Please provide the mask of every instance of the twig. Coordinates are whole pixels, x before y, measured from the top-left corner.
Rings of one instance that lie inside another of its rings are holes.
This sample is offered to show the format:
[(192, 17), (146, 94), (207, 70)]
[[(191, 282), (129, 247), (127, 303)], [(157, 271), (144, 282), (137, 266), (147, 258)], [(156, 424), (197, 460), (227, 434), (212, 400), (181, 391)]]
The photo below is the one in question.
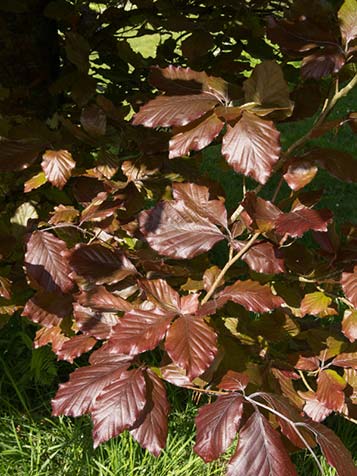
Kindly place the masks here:
[(257, 239), (260, 235), (260, 232), (256, 232), (239, 252), (228, 261), (215, 280), (210, 289), (206, 295), (203, 299), (201, 303), (202, 304), (206, 303), (211, 297), (215, 291), (224, 276), (230, 267), (247, 252), (252, 245)]

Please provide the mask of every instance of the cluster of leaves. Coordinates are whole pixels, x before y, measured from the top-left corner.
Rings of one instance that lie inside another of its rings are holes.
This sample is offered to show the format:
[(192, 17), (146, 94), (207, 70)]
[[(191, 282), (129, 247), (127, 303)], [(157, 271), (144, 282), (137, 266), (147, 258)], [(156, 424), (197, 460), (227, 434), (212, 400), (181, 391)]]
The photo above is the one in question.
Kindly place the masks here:
[[(126, 430), (147, 450), (157, 456), (165, 446), (169, 408), (164, 382), (217, 398), (200, 408), (196, 421), (197, 432), (195, 452), (208, 462), (221, 457), (239, 433), (237, 448), (228, 466), (228, 475), (289, 476), (297, 474), (288, 453), (302, 447), (313, 453), (317, 444), (340, 476), (357, 475), (357, 470), (339, 438), (321, 422), (334, 411), (351, 420), (356, 420), (357, 381), (357, 237), (354, 225), (346, 224), (337, 232), (331, 211), (317, 206), (323, 192), (305, 189), (321, 167), (340, 180), (357, 182), (354, 158), (345, 152), (307, 147), (311, 139), (347, 124), (356, 132), (356, 112), (335, 122), (327, 119), (335, 104), (357, 84), (355, 69), (357, 37), (357, 0), (346, 0), (337, 11), (325, 2), (297, 1), (284, 15), (267, 16), (275, 2), (211, 2), (203, 9), (201, 2), (172, 2), (176, 8), (161, 1), (116, 2), (99, 12), (59, 0), (47, 3), (43, 14), (56, 21), (62, 34), (56, 39), (64, 67), (49, 89), (61, 106), (45, 121), (30, 115), (8, 114), (1, 120), (0, 169), (5, 173), (2, 185), (6, 197), (15, 199), (1, 215), (0, 272), (1, 315), (19, 311), (40, 326), (34, 341), (35, 348), (50, 344), (58, 359), (71, 361), (91, 351), (88, 365), (77, 368), (52, 400), (53, 415), (91, 415), (95, 447)], [(222, 157), (236, 173), (259, 183), (247, 192), (245, 181), (241, 200), (232, 211), (226, 209), (223, 191), (217, 184), (199, 175), (200, 151), (213, 143), (222, 143)], [(282, 150), (278, 123), (296, 121), (318, 114), (310, 131), (286, 150)], [(134, 26), (136, 35), (162, 35), (154, 61), (134, 51), (127, 38)], [(270, 201), (258, 195), (273, 175), (279, 179)], [(4, 85), (3, 106), (9, 108), (18, 92)], [(253, 71), (243, 51), (261, 60)], [(225, 265), (218, 266), (217, 247), (227, 256)], [(285, 182), (290, 193), (278, 200)], [(151, 100), (153, 88), (163, 92)], [(290, 63), (300, 61), (301, 71)], [(27, 13), (8, 13), (16, 18)]]

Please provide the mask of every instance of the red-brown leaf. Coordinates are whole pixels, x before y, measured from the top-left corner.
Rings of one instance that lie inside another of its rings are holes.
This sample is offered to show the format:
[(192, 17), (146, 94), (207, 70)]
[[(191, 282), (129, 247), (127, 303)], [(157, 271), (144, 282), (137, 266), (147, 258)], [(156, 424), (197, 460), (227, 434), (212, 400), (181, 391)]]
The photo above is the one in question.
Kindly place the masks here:
[(159, 377), (149, 369), (146, 373), (147, 402), (142, 415), (130, 431), (132, 435), (138, 442), (141, 446), (149, 451), (155, 456), (159, 456), (161, 450), (165, 447), (168, 431), (168, 419), (169, 405), (166, 394), (165, 386)]
[(228, 163), (237, 172), (252, 177), (261, 184), (265, 184), (271, 175), (274, 164), (278, 161), (281, 149), (279, 140), (280, 134), (274, 126), (273, 122), (264, 120), (257, 116), (248, 112), (244, 112), (241, 118), (233, 128), (228, 125), (228, 130), (223, 138), (222, 147), (222, 152)]
[(352, 352), (350, 353), (342, 353), (333, 359), (332, 364), (340, 367), (357, 369), (357, 352)]
[[(276, 274), (285, 272), (284, 259), (276, 246), (268, 242), (262, 242), (253, 245), (242, 257), (242, 260), (245, 261), (252, 270), (259, 273), (272, 274)], [(234, 246), (236, 250), (242, 249), (246, 242), (242, 241), (235, 241)]]
[(206, 462), (213, 461), (226, 451), (234, 439), (239, 428), (243, 411), (243, 399), (241, 395), (237, 394), (219, 396), (215, 402), (210, 404), (205, 405), (199, 409), (198, 415), (195, 419), (196, 427), (196, 443), (193, 450)]
[(103, 312), (107, 312), (130, 311), (133, 307), (131, 303), (117, 295), (110, 292), (103, 286), (99, 286), (88, 292), (84, 291), (77, 295), (77, 302), (85, 307), (89, 307), (98, 311)]
[(342, 273), (341, 281), (341, 285), (344, 293), (348, 300), (356, 307), (357, 307), (357, 266), (355, 266), (353, 271), (352, 273), (346, 272)]
[(244, 281), (237, 281), (232, 285), (227, 287), (220, 292), (217, 297), (217, 304), (219, 307), (224, 305), (228, 301), (232, 301), (241, 305), (251, 312), (268, 312), (281, 306), (284, 301), (278, 296), (273, 295), (269, 285), (262, 285), (255, 281), (249, 279)]
[(163, 202), (159, 202), (156, 207), (148, 211), (144, 211), (140, 214), (139, 219), (140, 230), (152, 248), (156, 251), (163, 255), (179, 259), (184, 259), (191, 258), (211, 249), (213, 245), (225, 238), (225, 236), (217, 226), (204, 215), (200, 215), (196, 210), (182, 200), (170, 200)]
[(109, 355), (104, 363), (79, 368), (70, 374), (70, 379), (65, 383), (60, 385), (55, 397), (52, 401), (52, 414), (55, 416), (64, 415), (76, 417), (90, 412), (96, 399), (104, 388), (112, 382), (118, 379), (123, 371), (127, 369), (131, 362), (131, 358), (127, 356), (123, 356), (121, 360), (117, 356), (113, 356), (111, 360)]
[(43, 171), (45, 174), (48, 181), (58, 188), (62, 189), (70, 177), (72, 169), (74, 168), (76, 164), (72, 157), (71, 153), (66, 150), (47, 150), (43, 155), (43, 160), (41, 164)]
[(191, 380), (200, 375), (206, 370), (213, 361), (217, 352), (216, 339), (216, 334), (206, 323), (203, 318), (186, 315), (177, 319), (171, 326), (168, 331), (165, 346), (167, 352), (174, 363), (186, 370), (188, 376)]
[(147, 299), (154, 303), (155, 305), (175, 313), (179, 312), (181, 306), (180, 297), (178, 293), (163, 279), (148, 280), (144, 279), (139, 282), (140, 286), (145, 292), (147, 296)]
[(144, 408), (146, 401), (146, 384), (143, 372), (139, 369), (128, 371), (123, 371), (118, 379), (114, 380), (103, 389), (94, 404), (91, 412), (93, 423), (93, 433), (94, 447), (121, 433), (126, 429), (132, 427), (139, 417)]
[(342, 411), (345, 401), (345, 396), (343, 391), (346, 385), (346, 383), (342, 377), (333, 370), (328, 369), (320, 372), (319, 376), (317, 380), (317, 387), (316, 398), (321, 402), (328, 408), (335, 411)]
[(244, 391), (249, 382), (249, 377), (247, 374), (241, 373), (235, 371), (229, 370), (224, 376), (218, 386), (218, 388), (231, 391)]
[(237, 450), (230, 462), (228, 469), (227, 476), (235, 476), (239, 475), (250, 476), (297, 476), (297, 473), (290, 459), (277, 431), (273, 429), (267, 419), (260, 413), (254, 412), (240, 432)]
[(260, 231), (264, 233), (270, 231), (274, 228), (277, 218), (282, 214), (281, 210), (272, 203), (261, 198), (256, 196), (254, 192), (248, 192), (245, 196), (242, 204), (250, 219), (254, 227)]
[(357, 476), (357, 469), (353, 462), (350, 452), (347, 449), (336, 434), (330, 429), (324, 425), (310, 422), (307, 427), (315, 434), (317, 441), (328, 463), (335, 468), (336, 468), (338, 476)]
[(74, 359), (91, 350), (95, 346), (96, 341), (93, 337), (89, 337), (85, 335), (75, 335), (75, 336), (64, 342), (60, 349), (55, 352), (59, 360), (65, 360), (69, 362), (73, 363)]
[(125, 313), (113, 330), (113, 333), (109, 341), (109, 345), (112, 352), (117, 352), (123, 354), (130, 354), (135, 355), (155, 348), (164, 337), (172, 319), (174, 318), (175, 314), (157, 308), (150, 310), (144, 310), (136, 309)]
[(355, 342), (357, 339), (357, 310), (346, 310), (342, 321), (342, 331), (344, 335), (348, 338), (351, 343)]
[(201, 117), (206, 113), (214, 108), (218, 101), (213, 95), (206, 93), (183, 96), (160, 96), (150, 101), (140, 108), (139, 112), (135, 116), (132, 122), (135, 125), (143, 125), (147, 127), (153, 128), (157, 127), (184, 126)]
[(276, 221), (276, 231), (281, 235), (288, 235), (294, 237), (301, 237), (307, 230), (322, 231), (327, 231), (327, 227), (332, 219), (332, 215), (331, 211), (327, 209), (315, 210), (306, 207), (302, 207), (288, 213), (281, 214)]
[(216, 138), (223, 128), (224, 124), (213, 112), (212, 114), (200, 121), (189, 125), (174, 131), (175, 134), (169, 142), (169, 158), (171, 159), (187, 155), (192, 150), (197, 151), (201, 150), (207, 146)]
[(67, 250), (66, 243), (48, 232), (35, 231), (31, 236), (27, 244), (27, 251), (25, 255), (25, 263), (26, 271), (32, 286), (38, 289), (42, 289), (48, 292), (57, 292), (61, 291), (65, 293), (72, 289), (73, 283), (69, 276), (70, 270), (67, 260), (62, 256)]
[(77, 303), (74, 303), (74, 315), (77, 328), (85, 335), (94, 337), (99, 340), (103, 340), (108, 339), (111, 335), (115, 326), (118, 322), (119, 318), (117, 314), (112, 312), (102, 312), (86, 307), (84, 307)]
[(54, 293), (48, 293), (39, 291), (33, 297), (26, 302), (22, 315), (43, 326), (48, 327), (58, 326), (64, 317), (70, 316), (72, 311), (72, 298), (70, 295), (66, 295)]

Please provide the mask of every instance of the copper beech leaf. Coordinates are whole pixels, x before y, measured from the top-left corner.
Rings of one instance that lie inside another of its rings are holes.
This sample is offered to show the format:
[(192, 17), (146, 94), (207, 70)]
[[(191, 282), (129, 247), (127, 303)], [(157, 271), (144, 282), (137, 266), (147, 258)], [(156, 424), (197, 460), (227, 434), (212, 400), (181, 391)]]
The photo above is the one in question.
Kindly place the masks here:
[(125, 313), (123, 317), (119, 319), (118, 323), (113, 330), (112, 336), (109, 341), (109, 345), (112, 352), (117, 352), (123, 354), (130, 354), (135, 355), (155, 348), (164, 337), (172, 319), (175, 317), (175, 313), (164, 311), (158, 308), (147, 310), (136, 309)]
[(263, 233), (273, 230), (275, 226), (275, 222), (282, 213), (282, 211), (272, 203), (261, 198), (256, 196), (255, 192), (248, 192), (245, 196), (242, 204), (247, 215), (249, 219), (249, 224)]
[(324, 425), (318, 423), (310, 422), (306, 425), (314, 434), (317, 442), (319, 445), (323, 454), (327, 460), (328, 464), (336, 468), (338, 476), (357, 476), (357, 468), (354, 463), (350, 453), (339, 438), (331, 429)]
[(84, 278), (92, 283), (99, 284), (107, 283), (111, 284), (121, 281), (126, 277), (136, 273), (136, 269), (126, 256), (122, 253), (116, 250), (113, 251), (109, 248), (98, 243), (90, 244), (79, 244), (68, 253), (69, 262), (76, 275)]
[(100, 107), (95, 104), (90, 105), (86, 106), (82, 109), (80, 119), (81, 124), (86, 132), (91, 135), (96, 136), (101, 136), (105, 134), (106, 130), (106, 122), (107, 124), (106, 116), (104, 112)]
[(78, 368), (70, 374), (69, 381), (60, 385), (58, 390), (52, 402), (52, 414), (55, 416), (64, 415), (76, 417), (90, 412), (98, 396), (105, 387), (120, 377), (121, 373), (129, 367), (131, 362), (131, 357), (125, 356), (112, 356), (108, 355), (103, 363)]
[(357, 37), (357, 0), (344, 0), (343, 4), (338, 12), (338, 17), (340, 22), (340, 26), (342, 37), (346, 45)]
[[(259, 273), (274, 274), (282, 273), (285, 271), (284, 260), (278, 247), (268, 242), (262, 242), (254, 244), (242, 257), (242, 260), (245, 261), (252, 270)], [(234, 248), (239, 251), (247, 243), (244, 241), (234, 241)]]
[(152, 67), (149, 74), (149, 82), (155, 87), (162, 91), (164, 91), (168, 94), (172, 95), (183, 94), (181, 95), (194, 94), (200, 94), (208, 80), (208, 75), (204, 72), (199, 72), (195, 71), (190, 68), (176, 67), (170, 64), (167, 68)]
[(229, 300), (241, 305), (251, 312), (268, 312), (281, 306), (284, 302), (282, 298), (274, 295), (268, 285), (262, 285), (255, 281), (249, 279), (244, 281), (237, 281), (232, 285), (225, 288), (216, 296), (218, 308), (222, 306)]
[(76, 297), (78, 303), (85, 307), (89, 307), (98, 311), (105, 312), (130, 311), (134, 306), (128, 301), (115, 294), (114, 294), (109, 291), (103, 286), (98, 286), (89, 291), (84, 291), (78, 294)]
[(345, 381), (336, 371), (329, 369), (320, 372), (319, 376), (317, 380), (317, 387), (316, 398), (322, 403), (329, 409), (336, 411), (342, 411), (345, 401), (345, 396), (343, 391), (346, 385)]
[(36, 333), (34, 341), (34, 348), (36, 349), (45, 345), (50, 344), (52, 345), (52, 349), (55, 353), (59, 351), (64, 343), (70, 339), (64, 333), (63, 335), (62, 329), (58, 326), (53, 326), (51, 327), (43, 327), (39, 330)]
[(275, 127), (272, 121), (264, 120), (257, 116), (249, 112), (245, 111), (240, 119), (234, 127), (228, 126), (228, 130), (223, 138), (222, 145), (222, 154), (235, 171), (244, 175), (252, 177), (258, 182), (262, 184), (266, 183), (272, 173), (273, 167), (279, 158), (281, 148), (279, 139), (280, 134)]
[(66, 150), (47, 150), (43, 155), (43, 159), (41, 163), (42, 168), (48, 181), (58, 188), (62, 189), (70, 177), (72, 169), (74, 168), (76, 164), (72, 157), (71, 153)]
[(309, 161), (305, 160), (295, 160), (288, 166), (287, 170), (283, 176), (285, 180), (289, 186), (292, 190), (297, 191), (304, 187), (312, 181), (316, 175), (318, 171), (318, 167)]
[(36, 139), (9, 139), (2, 137), (0, 139), (0, 172), (9, 172), (23, 170), (29, 167), (37, 158), (41, 150), (45, 145)]
[(276, 231), (281, 235), (288, 235), (294, 237), (301, 237), (307, 230), (322, 231), (327, 231), (327, 227), (332, 219), (332, 215), (331, 211), (327, 209), (315, 210), (306, 207), (302, 207), (288, 213), (285, 213), (279, 216), (276, 221)]
[(229, 370), (223, 377), (219, 384), (218, 383), (218, 388), (231, 391), (244, 391), (249, 382), (249, 377), (247, 374), (241, 373), (235, 371)]
[(27, 275), (33, 287), (49, 292), (61, 292), (65, 293), (71, 290), (73, 286), (73, 281), (69, 278), (70, 270), (68, 262), (63, 255), (67, 250), (66, 243), (48, 232), (35, 231), (32, 234), (27, 244), (27, 251), (25, 255), (25, 266)]
[(251, 476), (297, 476), (297, 472), (290, 459), (277, 431), (273, 429), (267, 419), (259, 412), (255, 411), (244, 426), (239, 433), (239, 439), (237, 449), (228, 466), (227, 476), (234, 476), (238, 475)]
[(300, 308), (303, 315), (309, 314), (313, 315), (317, 315), (325, 311), (331, 303), (332, 299), (324, 294), (322, 291), (317, 291), (312, 293), (306, 294), (302, 300)]
[(140, 287), (145, 291), (148, 300), (150, 300), (154, 304), (159, 307), (175, 313), (179, 312), (181, 306), (181, 302), (179, 294), (163, 279), (145, 280), (144, 279), (139, 281)]
[(284, 78), (281, 66), (274, 61), (264, 61), (255, 67), (251, 76), (244, 82), (243, 87), (245, 94), (245, 101), (248, 103), (254, 103), (258, 106), (262, 106), (274, 109), (283, 108), (287, 110), (287, 115), (291, 115), (293, 104), (289, 97), (289, 91), (288, 86)]
[(93, 406), (91, 413), (93, 424), (93, 439), (95, 448), (102, 443), (132, 427), (138, 419), (144, 409), (146, 401), (146, 384), (143, 371), (140, 368), (128, 371), (123, 371), (118, 378), (114, 380), (102, 389)]
[(73, 363), (74, 359), (89, 351), (95, 346), (96, 340), (92, 337), (84, 335), (75, 335), (75, 336), (65, 341), (61, 347), (55, 352), (59, 360), (65, 360), (69, 362)]
[(71, 315), (72, 309), (72, 296), (62, 294), (39, 291), (26, 302), (22, 315), (27, 317), (34, 322), (46, 327), (59, 326), (63, 318)]
[(196, 427), (196, 443), (193, 450), (206, 462), (213, 461), (226, 451), (234, 439), (239, 428), (243, 411), (243, 399), (241, 395), (232, 393), (228, 395), (219, 396), (214, 403), (207, 404), (199, 409), (198, 415), (195, 419)]
[(352, 273), (348, 272), (346, 272), (342, 273), (341, 280), (341, 285), (344, 293), (348, 300), (356, 307), (357, 307), (357, 266), (355, 266)]
[(357, 352), (352, 352), (350, 353), (342, 353), (333, 359), (332, 364), (336, 366), (347, 368), (352, 368), (357, 369)]
[(143, 125), (147, 127), (153, 128), (157, 127), (184, 126), (200, 118), (209, 111), (213, 109), (218, 102), (217, 98), (211, 94), (207, 93), (183, 96), (160, 96), (150, 101), (140, 108), (139, 112), (135, 116), (132, 122), (135, 125)]
[(214, 112), (205, 117), (200, 120), (178, 129), (174, 129), (174, 134), (169, 143), (169, 158), (171, 159), (187, 155), (192, 150), (197, 151), (201, 150), (207, 146), (216, 138), (223, 128), (224, 124)]
[[(140, 231), (153, 249), (163, 255), (179, 259), (185, 259), (190, 258), (209, 250), (219, 241), (223, 240), (225, 236), (215, 223), (220, 224), (223, 218), (207, 211), (211, 204), (213, 210), (217, 208), (216, 200), (211, 201), (203, 194), (208, 193), (208, 188), (190, 184), (191, 192), (197, 191), (197, 196), (198, 200), (194, 205), (191, 199), (177, 199), (160, 202), (152, 209), (147, 211), (143, 211), (139, 216)], [(217, 205), (220, 209), (222, 205)], [(202, 203), (202, 212), (200, 207)], [(202, 193), (202, 189), (206, 191)]]
[(217, 338), (215, 332), (206, 323), (203, 318), (189, 315), (184, 315), (175, 320), (168, 331), (165, 343), (165, 349), (174, 363), (180, 367), (186, 370), (187, 375), (191, 380), (200, 375), (208, 368), (213, 361), (217, 351), (217, 347), (216, 342)]
[(348, 338), (350, 342), (354, 343), (357, 339), (357, 310), (351, 310), (349, 309), (344, 312), (344, 314), (342, 322), (342, 331), (344, 335)]
[(117, 314), (112, 312), (102, 312), (86, 307), (82, 306), (75, 302), (74, 307), (74, 315), (76, 326), (84, 335), (94, 337), (99, 340), (108, 339), (111, 335), (115, 326), (118, 322), (119, 318)]
[(169, 405), (164, 384), (160, 378), (152, 371), (148, 370), (145, 374), (147, 391), (147, 402), (144, 408), (143, 413), (134, 425), (130, 431), (131, 434), (141, 446), (149, 451), (155, 456), (159, 456), (160, 452), (165, 447), (168, 431), (168, 419)]

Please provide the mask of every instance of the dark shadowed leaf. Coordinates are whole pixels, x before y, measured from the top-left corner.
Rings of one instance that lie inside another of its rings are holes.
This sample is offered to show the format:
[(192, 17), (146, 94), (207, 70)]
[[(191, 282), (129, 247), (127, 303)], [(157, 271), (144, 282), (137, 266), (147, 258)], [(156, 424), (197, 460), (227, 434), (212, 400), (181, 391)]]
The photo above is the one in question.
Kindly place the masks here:
[(155, 456), (159, 456), (161, 450), (165, 447), (168, 431), (168, 420), (169, 404), (167, 399), (165, 386), (160, 378), (149, 369), (146, 374), (147, 401), (142, 415), (130, 431), (132, 435), (141, 446), (149, 451)]
[(264, 61), (255, 67), (253, 72), (249, 79), (244, 82), (243, 87), (245, 94), (245, 101), (248, 103), (254, 102), (257, 106), (262, 106), (272, 108), (286, 108), (287, 112), (287, 116), (291, 115), (293, 104), (289, 97), (289, 90), (283, 74), (281, 66), (274, 61)]
[(338, 13), (338, 17), (340, 22), (340, 26), (342, 37), (346, 45), (352, 40), (357, 37), (357, 0), (344, 0), (344, 1)]
[(165, 344), (165, 349), (174, 363), (186, 370), (188, 378), (192, 379), (200, 375), (207, 369), (212, 362), (217, 352), (216, 340), (217, 340), (215, 332), (207, 325), (203, 318), (186, 315), (179, 318), (172, 324), (167, 333)]
[(208, 93), (184, 96), (160, 96), (150, 101), (140, 108), (139, 112), (135, 116), (132, 123), (135, 125), (143, 125), (147, 127), (153, 128), (157, 127), (184, 126), (198, 119), (214, 108), (218, 101), (214, 96)]
[(325, 426), (320, 424), (312, 422), (308, 424), (308, 428), (315, 434), (317, 441), (328, 463), (335, 468), (336, 468), (338, 476), (357, 476), (357, 469), (354, 464), (350, 453), (338, 437), (332, 430)]
[(251, 225), (255, 228), (264, 233), (270, 231), (274, 228), (276, 220), (283, 213), (274, 204), (261, 198), (256, 196), (254, 192), (248, 192), (245, 196), (242, 204), (245, 210), (251, 221)]
[(93, 423), (93, 433), (94, 447), (121, 433), (126, 429), (132, 427), (139, 417), (144, 408), (146, 401), (146, 384), (143, 371), (139, 369), (128, 371), (123, 371), (118, 379), (114, 380), (104, 388), (93, 405), (91, 412)]
[(118, 282), (128, 276), (136, 273), (136, 269), (125, 255), (117, 251), (113, 251), (107, 247), (97, 243), (91, 244), (78, 244), (69, 254), (69, 262), (71, 267), (77, 275), (83, 277), (90, 282), (98, 284), (108, 283), (110, 284)]
[(119, 318), (117, 314), (112, 312), (102, 312), (86, 307), (84, 307), (77, 303), (74, 303), (74, 315), (76, 323), (76, 327), (85, 335), (94, 337), (100, 340), (108, 339), (112, 333), (114, 327), (118, 322)]
[(28, 300), (23, 310), (22, 315), (27, 317), (34, 322), (46, 327), (59, 326), (63, 318), (71, 315), (72, 309), (72, 296), (68, 295), (38, 291), (32, 298)]
[(11, 297), (11, 281), (6, 278), (2, 276), (0, 276), (0, 297), (2, 297), (6, 299), (10, 299)]
[(244, 281), (237, 281), (232, 285), (227, 287), (220, 292), (217, 297), (217, 304), (219, 307), (224, 305), (229, 300), (241, 305), (251, 312), (267, 312), (279, 307), (285, 302), (278, 296), (273, 295), (269, 285), (262, 285), (255, 281), (249, 279)]
[(80, 121), (85, 131), (89, 134), (95, 136), (103, 136), (106, 132), (106, 116), (103, 110), (95, 104), (90, 104), (92, 105), (85, 106), (82, 110), (81, 114)]
[(70, 378), (68, 382), (60, 385), (55, 397), (52, 401), (52, 414), (56, 416), (63, 415), (76, 417), (90, 412), (96, 399), (104, 388), (112, 382), (118, 379), (123, 371), (127, 369), (131, 362), (131, 358), (127, 356), (123, 356), (121, 361), (117, 356), (111, 358), (109, 354), (104, 363), (79, 368), (70, 374)]
[(331, 211), (327, 209), (315, 210), (304, 207), (301, 207), (291, 212), (280, 215), (276, 221), (276, 231), (281, 235), (288, 235), (294, 237), (301, 237), (307, 230), (322, 231), (327, 231), (327, 227), (332, 219), (332, 215)]
[(107, 312), (130, 311), (133, 307), (131, 303), (117, 295), (110, 292), (103, 286), (99, 286), (90, 291), (86, 292), (83, 291), (76, 296), (77, 302), (83, 306), (92, 308), (98, 311)]
[(247, 374), (241, 373), (235, 371), (229, 370), (223, 377), (221, 381), (218, 386), (218, 388), (231, 391), (244, 391), (249, 382), (249, 377)]
[(208, 117), (198, 122), (193, 123), (180, 129), (175, 130), (172, 138), (169, 143), (169, 158), (171, 159), (187, 155), (192, 150), (197, 151), (201, 150), (207, 146), (216, 138), (223, 128), (224, 124), (213, 112)]
[(257, 116), (249, 112), (244, 112), (241, 118), (233, 128), (228, 125), (228, 130), (223, 138), (222, 145), (222, 153), (230, 166), (231, 165), (236, 172), (252, 177), (261, 184), (265, 184), (271, 175), (274, 164), (278, 161), (280, 153), (280, 134), (275, 127), (273, 122), (264, 120)]
[(66, 150), (47, 150), (43, 155), (43, 159), (41, 163), (42, 168), (48, 181), (58, 188), (62, 189), (70, 177), (72, 169), (74, 168), (76, 164), (72, 157), (71, 153)]
[(318, 149), (313, 149), (305, 154), (302, 160), (306, 160), (326, 170), (328, 173), (342, 181), (350, 183), (357, 183), (357, 178), (356, 161), (352, 154), (341, 150), (328, 148), (316, 148)]
[(89, 337), (85, 335), (76, 335), (65, 342), (61, 347), (56, 353), (58, 360), (65, 360), (69, 362), (73, 363), (74, 359), (91, 350), (95, 346), (96, 341), (93, 337)]
[(313, 79), (318, 80), (333, 73), (338, 73), (345, 64), (345, 55), (341, 51), (339, 45), (333, 45), (320, 50), (315, 51), (310, 55), (304, 57), (302, 62), (301, 73), (304, 79)]
[(146, 310), (136, 309), (125, 313), (116, 326), (109, 341), (109, 345), (112, 352), (135, 355), (155, 348), (164, 337), (172, 319), (173, 319), (176, 313), (165, 311), (159, 308), (155, 308), (151, 310)]
[(355, 266), (353, 271), (351, 274), (350, 272), (346, 272), (342, 273), (341, 281), (341, 285), (344, 293), (348, 300), (356, 307), (357, 307), (357, 266)]
[(63, 255), (67, 250), (66, 243), (48, 232), (35, 231), (31, 236), (27, 244), (27, 251), (25, 255), (25, 266), (27, 274), (33, 287), (44, 290), (48, 292), (57, 292), (61, 291), (65, 293), (71, 290), (73, 283), (69, 276), (70, 270), (68, 263)]
[(219, 396), (215, 402), (210, 404), (205, 405), (199, 409), (198, 415), (195, 419), (196, 427), (196, 443), (193, 450), (206, 462), (213, 461), (226, 451), (234, 439), (239, 428), (243, 411), (243, 399), (241, 395), (237, 394)]
[(171, 201), (160, 202), (151, 210), (142, 212), (139, 217), (140, 230), (152, 248), (161, 254), (175, 258), (182, 259), (191, 258), (212, 248), (214, 244), (224, 239), (224, 235), (217, 226), (208, 219), (205, 215), (201, 216), (196, 210), (182, 200), (169, 200)]
[(344, 316), (342, 322), (342, 331), (343, 333), (349, 340), (352, 343), (357, 340), (357, 310), (349, 310), (349, 309), (345, 311)]
[(0, 172), (8, 172), (26, 169), (30, 165), (35, 161), (44, 145), (44, 144), (36, 140), (18, 139), (20, 140), (12, 139), (7, 139), (2, 137), (0, 140)]
[[(283, 273), (285, 270), (284, 261), (282, 254), (276, 246), (268, 242), (262, 242), (253, 245), (242, 257), (242, 260), (244, 260), (252, 270), (259, 273), (274, 274)], [(246, 242), (242, 241), (235, 241), (234, 246), (236, 250), (242, 249)]]
[(261, 414), (256, 411), (249, 419), (239, 434), (239, 440), (237, 449), (228, 466), (227, 476), (235, 476), (239, 475), (250, 476), (297, 476), (297, 472), (292, 463), (277, 431), (273, 429), (267, 419)]

